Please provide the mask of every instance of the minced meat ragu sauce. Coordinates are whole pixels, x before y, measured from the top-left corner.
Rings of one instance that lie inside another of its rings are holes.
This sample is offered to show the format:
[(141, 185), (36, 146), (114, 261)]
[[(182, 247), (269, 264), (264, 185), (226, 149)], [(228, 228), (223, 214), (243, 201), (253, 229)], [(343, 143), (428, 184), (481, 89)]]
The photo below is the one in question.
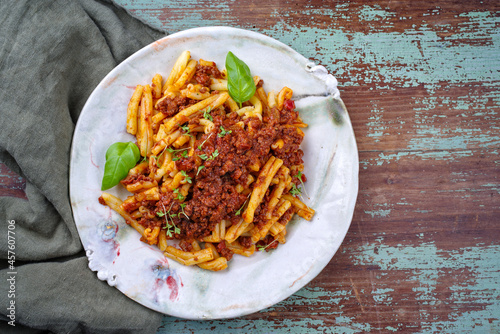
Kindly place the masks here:
[[(242, 207), (249, 196), (237, 192), (236, 186), (246, 184), (248, 176), (252, 172), (248, 166), (256, 164), (262, 167), (272, 155), (283, 160), (284, 166), (289, 167), (302, 164), (303, 151), (299, 147), (303, 137), (292, 124), (297, 121), (298, 116), (293, 100), (286, 100), (282, 112), (274, 109), (265, 114), (262, 121), (256, 117), (244, 119), (244, 129), (236, 124), (243, 120), (235, 113), (227, 109), (223, 112), (219, 109), (211, 112), (215, 126), (211, 133), (204, 134), (196, 140), (194, 155), (186, 157), (178, 156), (176, 166), (179, 171), (185, 171), (192, 179), (192, 191), (184, 201), (184, 207), (174, 198), (172, 193), (161, 193), (159, 201), (145, 201), (141, 204), (155, 213), (169, 211), (172, 215), (171, 220), (180, 229), (180, 233), (173, 235), (177, 239), (199, 239), (210, 235), (216, 224), (223, 220), (236, 224), (242, 217), (235, 213)], [(181, 110), (197, 102), (185, 97), (176, 97), (173, 99), (167, 98), (160, 103), (159, 109), (170, 118)], [(205, 87), (209, 85), (210, 76), (221, 77), (216, 67), (198, 65), (194, 80)], [(155, 216), (140, 218), (139, 223), (146, 227), (154, 228), (165, 224), (164, 219)], [(254, 222), (257, 226), (265, 222), (264, 214), (266, 203), (265, 199), (255, 212)], [(225, 242), (221, 242), (217, 248), (221, 255), (230, 258), (232, 252), (225, 247)], [(278, 139), (283, 139), (283, 146), (273, 150), (270, 146)], [(273, 240), (263, 240), (259, 242), (270, 249), (274, 248)], [(244, 247), (249, 247), (252, 243), (241, 236), (241, 242)], [(202, 161), (200, 156), (212, 157)], [(127, 183), (132, 183), (137, 180), (123, 180)], [(292, 214), (291, 209), (282, 219)], [(198, 171), (197, 167), (203, 164), (204, 168)], [(223, 127), (225, 135), (220, 135)], [(299, 182), (297, 178), (293, 178), (293, 182)], [(268, 191), (266, 198), (270, 196)]]

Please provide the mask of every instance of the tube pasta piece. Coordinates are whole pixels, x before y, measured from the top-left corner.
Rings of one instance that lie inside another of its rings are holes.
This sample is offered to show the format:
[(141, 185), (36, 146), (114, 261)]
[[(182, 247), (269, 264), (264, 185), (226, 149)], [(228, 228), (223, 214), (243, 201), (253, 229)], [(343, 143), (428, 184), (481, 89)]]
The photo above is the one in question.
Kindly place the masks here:
[(155, 226), (152, 231), (151, 228), (146, 228), (144, 232), (144, 237), (146, 242), (150, 245), (156, 245), (158, 242), (158, 237), (160, 232), (160, 228), (159, 226)]
[(141, 204), (135, 199), (135, 196), (130, 196), (120, 204), (120, 207), (127, 212), (131, 212), (138, 209), (139, 208)]
[(256, 107), (250, 106), (245, 106), (247, 107), (243, 107), (237, 110), (236, 109), (236, 113), (240, 116), (245, 116), (249, 117), (248, 115), (252, 115), (255, 108)]
[[(164, 127), (162, 123), (163, 120), (167, 118), (166, 114), (159, 112), (152, 117), (152, 125), (153, 131), (158, 132), (156, 136), (155, 137), (155, 141), (158, 141), (157, 136), (159, 136), (159, 138), (163, 138), (165, 135), (164, 131), (165, 133)], [(162, 128), (162, 130), (160, 133), (159, 129)]]
[(225, 239), (226, 231), (226, 222), (227, 221), (223, 220), (218, 224), (220, 224), (219, 233), (219, 237), (222, 241), (223, 240)]
[(281, 197), (291, 202), (293, 206), (297, 209), (297, 214), (303, 218), (307, 220), (311, 220), (315, 212), (312, 208), (310, 208), (305, 204), (297, 198), (289, 194), (286, 194)]
[(259, 83), (261, 79), (259, 76), (254, 76), (253, 79), (255, 85), (257, 86)]
[(230, 97), (226, 100), (225, 104), (231, 111), (232, 112), (236, 112), (239, 108), (238, 104)]
[(162, 93), (162, 82), (163, 78), (162, 78), (161, 74), (157, 74), (153, 77), (151, 86), (152, 90), (152, 95), (154, 99), (158, 99), (161, 97)]
[(228, 267), (227, 260), (225, 257), (220, 257), (214, 260), (198, 264), (199, 267), (206, 270), (216, 271), (220, 271), (225, 269)]
[[(193, 240), (192, 239), (191, 244), (193, 251), (197, 251), (201, 250), (201, 248), (199, 244), (196, 240)], [(214, 253), (214, 258), (218, 258), (215, 256), (216, 254)], [(205, 246), (205, 248), (209, 248), (207, 247)], [(206, 245), (209, 243), (205, 244)]]
[(164, 255), (187, 266), (189, 266), (209, 261), (213, 260), (214, 256), (211, 249), (204, 249), (199, 251), (191, 252), (186, 252), (178, 249), (172, 246), (167, 246), (166, 251), (165, 249)]
[(297, 215), (298, 215), (303, 218), (309, 221), (311, 220), (315, 212), (315, 211), (309, 208), (309, 210), (297, 210)]
[(153, 111), (152, 102), (152, 95), (150, 86), (146, 85), (143, 92), (140, 109), (139, 118), (137, 137), (138, 142), (141, 156), (148, 157), (151, 153), (151, 148), (153, 144), (153, 132), (151, 119)]
[[(205, 244), (205, 248), (210, 249), (211, 249), (215, 259), (219, 258), (220, 256), (216, 248), (212, 243), (206, 242)], [(196, 249), (193, 246), (193, 249), (198, 250), (202, 248)]]
[(222, 240), (220, 237), (220, 223), (219, 223), (215, 225), (215, 229), (213, 230), (211, 235), (203, 238), (200, 240), (207, 242), (216, 243), (221, 241)]
[(129, 171), (128, 176), (138, 175), (144, 173), (145, 171), (148, 167), (148, 162), (142, 162), (140, 163), (131, 169)]
[(210, 93), (208, 89), (205, 87), (199, 84), (194, 85), (192, 84), (188, 84), (186, 88), (180, 91), (182, 96), (192, 99), (197, 100), (202, 100), (207, 98), (210, 97)]
[(181, 136), (181, 132), (182, 131), (178, 130), (174, 132), (166, 136), (166, 137), (155, 143), (151, 151), (153, 155), (159, 155), (165, 148), (173, 143), (177, 138)]
[(284, 229), (279, 233), (277, 234), (275, 239), (279, 241), (278, 242), (281, 244), (284, 244), (286, 241), (285, 237), (286, 233), (286, 229)]
[(163, 229), (161, 229), (158, 236), (158, 245), (157, 243), (158, 248), (162, 251), (165, 251), (168, 245), (167, 244), (167, 240), (166, 231)]
[(268, 94), (268, 100), (267, 104), (269, 108), (273, 108), (278, 106), (277, 105), (276, 95), (274, 91), (270, 91)]
[(283, 87), (281, 91), (278, 93), (277, 100), (277, 105), (279, 110), (282, 110), (284, 105), (284, 101), (287, 100), (291, 99), (293, 92), (290, 88), (286, 87)]
[[(211, 242), (216, 243), (221, 241), (222, 240), (217, 232), (214, 230), (212, 233), (212, 235), (202, 238), (201, 241), (207, 242)], [(216, 226), (218, 226), (217, 224)]]
[(269, 230), (281, 217), (291, 206), (291, 205), (290, 201), (284, 200), (280, 201), (280, 202), (278, 207), (274, 213), (272, 218), (268, 220), (268, 222), (262, 226), (259, 230), (260, 237), (261, 239), (265, 237), (269, 231)]
[(156, 181), (152, 182), (153, 181), (137, 181), (137, 182), (130, 184), (126, 185), (127, 192), (128, 191), (134, 193), (141, 191), (139, 190), (147, 189), (155, 187), (159, 186), (158, 185)]
[(138, 210), (141, 214), (141, 217), (149, 219), (151, 219), (155, 217), (155, 213), (153, 212), (148, 208), (142, 205), (138, 208)]
[(213, 260), (198, 264), (199, 267), (206, 270), (217, 271), (223, 270), (227, 268), (227, 260), (225, 257), (221, 257), (218, 253), (215, 247), (212, 243), (205, 243), (205, 248), (207, 249), (211, 249), (214, 256), (214, 260)]
[(259, 241), (261, 237), (260, 236), (260, 231), (258, 227), (256, 226), (255, 225), (249, 233), (251, 238), (251, 242), (254, 244)]
[(131, 212), (130, 215), (133, 219), (137, 220), (141, 218), (142, 218), (142, 213), (138, 210)]
[(277, 186), (274, 187), (268, 202), (268, 208), (266, 212), (266, 219), (271, 219), (273, 212), (281, 197), (284, 191), (291, 180), (288, 176), (289, 176), (289, 170), (286, 166), (281, 166), (277, 174), (279, 174), (278, 177), (279, 180)]
[(102, 192), (101, 197), (107, 206), (108, 206), (123, 217), (126, 221), (128, 223), (135, 229), (143, 236), (144, 236), (144, 234), (145, 228), (141, 225), (134, 219), (130, 216), (130, 214), (121, 208), (122, 200), (108, 193), (103, 193)]
[(226, 231), (225, 240), (230, 243), (234, 242), (245, 230), (247, 227), (251, 222), (247, 222), (243, 219), (241, 219), (238, 223), (233, 225), (228, 229)]
[(255, 94), (259, 99), (262, 105), (263, 113), (268, 109), (268, 100), (267, 95), (263, 87), (258, 87), (256, 90), (256, 94)]
[(168, 186), (172, 191), (180, 186), (182, 181), (185, 177), (183, 176), (181, 172), (177, 172), (174, 177), (172, 181)]
[(227, 86), (227, 82), (228, 83), (226, 79), (221, 79), (211, 78), (211, 82), (210, 87), (211, 90), (226, 91), (228, 90)]
[(137, 85), (132, 96), (128, 105), (127, 112), (127, 124), (126, 128), (127, 132), (135, 136), (137, 132), (138, 112), (139, 104), (140, 103), (143, 91), (143, 85)]
[(168, 121), (165, 125), (165, 130), (167, 133), (171, 132), (174, 128), (178, 127), (185, 122), (180, 121), (184, 118), (190, 118), (194, 116), (198, 112), (208, 107), (214, 109), (222, 104), (226, 101), (229, 96), (227, 92), (219, 94), (213, 95), (208, 98), (197, 103), (189, 107), (184, 109), (177, 114)]
[(187, 82), (192, 78), (194, 74), (196, 69), (197, 61), (192, 59), (191, 59), (186, 66), (186, 67), (179, 77), (173, 85), (174, 89), (179, 90)]
[(260, 120), (262, 120), (262, 104), (258, 97), (255, 94), (254, 96), (250, 98), (249, 102), (254, 106), (254, 108), (251, 114), (245, 115), (248, 117), (259, 117)]
[(254, 244), (250, 246), (252, 247), (247, 248), (243, 247), (238, 241), (235, 241), (231, 243), (228, 243), (227, 248), (234, 252), (236, 254), (242, 255), (248, 257), (252, 255), (255, 251), (256, 250), (256, 246)]
[(284, 143), (282, 139), (279, 139), (275, 141), (271, 146), (272, 149), (274, 150), (281, 149), (284, 145)]
[(204, 133), (207, 134), (211, 132), (215, 127), (214, 123), (212, 121), (205, 119), (201, 119), (200, 118), (199, 123), (204, 126)]
[(176, 61), (171, 71), (169, 76), (166, 81), (164, 88), (163, 86), (163, 91), (165, 92), (168, 88), (169, 86), (173, 85), (180, 75), (185, 69), (190, 58), (190, 52), (188, 51), (183, 51)]
[[(184, 197), (184, 199), (188, 196), (189, 190), (190, 189), (192, 184), (188, 183), (186, 183), (181, 186), (180, 194)], [(180, 200), (181, 202), (184, 200)]]
[(153, 200), (157, 201), (160, 199), (159, 194), (159, 190), (158, 186), (151, 188), (135, 194), (135, 197), (138, 202), (140, 202), (146, 200)]
[(171, 145), (176, 148), (179, 148), (183, 146), (190, 140), (190, 136), (187, 134), (183, 134), (179, 136)]
[(276, 236), (278, 234), (284, 229), (285, 229), (285, 225), (284, 225), (279, 222), (275, 222), (271, 227), (269, 230), (269, 232), (272, 236)]
[(283, 160), (271, 156), (260, 172), (253, 189), (251, 197), (248, 204), (247, 208), (243, 214), (244, 221), (248, 223), (253, 222), (254, 213), (257, 207), (261, 202), (274, 176), (283, 163)]

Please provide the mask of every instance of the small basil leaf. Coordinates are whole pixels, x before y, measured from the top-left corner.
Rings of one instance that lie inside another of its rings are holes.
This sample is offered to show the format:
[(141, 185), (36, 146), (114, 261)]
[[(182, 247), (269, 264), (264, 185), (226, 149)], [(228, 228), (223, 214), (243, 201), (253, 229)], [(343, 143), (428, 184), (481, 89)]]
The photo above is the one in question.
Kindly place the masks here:
[(126, 143), (118, 142), (111, 145), (106, 152), (106, 161), (104, 170), (104, 174), (102, 182), (101, 190), (106, 190), (113, 187), (126, 177), (130, 169), (134, 167), (140, 158), (140, 152), (136, 144), (129, 142)]
[(235, 56), (232, 52), (228, 52), (225, 63), (228, 79), (228, 91), (230, 95), (234, 100), (240, 104), (247, 101), (255, 94), (256, 88), (254, 81), (249, 68), (244, 62)]

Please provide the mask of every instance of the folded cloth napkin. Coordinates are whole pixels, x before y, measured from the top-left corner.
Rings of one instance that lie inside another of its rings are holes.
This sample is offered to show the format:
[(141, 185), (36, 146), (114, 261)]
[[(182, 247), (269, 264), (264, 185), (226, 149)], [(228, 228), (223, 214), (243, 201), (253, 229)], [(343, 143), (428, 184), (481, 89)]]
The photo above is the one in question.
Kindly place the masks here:
[(7, 259), (7, 229), (10, 221), (15, 227), (15, 297), (9, 296), (8, 268), (3, 264), (0, 273), (0, 332), (13, 328), (8, 323), (13, 317), (7, 308), (13, 299), (15, 303), (15, 324), (20, 327), (63, 333), (155, 333), (163, 316), (140, 305), (98, 279), (88, 266), (72, 215), (68, 189), (68, 176), (71, 142), (74, 128), (84, 103), (102, 78), (120, 62), (137, 50), (165, 35), (146, 26), (109, 2), (86, 0), (67, 0), (41, 1), (18, 0), (0, 2), (0, 161), (26, 180), (26, 198), (0, 197), (0, 246), (2, 259)]

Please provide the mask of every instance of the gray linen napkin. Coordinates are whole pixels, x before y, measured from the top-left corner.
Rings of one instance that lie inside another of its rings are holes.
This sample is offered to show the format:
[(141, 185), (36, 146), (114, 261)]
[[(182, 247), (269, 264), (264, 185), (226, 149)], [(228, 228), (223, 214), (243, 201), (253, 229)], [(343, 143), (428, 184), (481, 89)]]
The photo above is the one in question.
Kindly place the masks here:
[(26, 179), (26, 198), (0, 197), (0, 248), (2, 260), (7, 257), (7, 229), (9, 220), (15, 220), (15, 246), (16, 266), (15, 298), (8, 297), (8, 269), (3, 261), (0, 278), (0, 330), (14, 329), (7, 324), (8, 307), (11, 300), (15, 301), (15, 323), (34, 329), (48, 330), (59, 333), (154, 333), (160, 324), (162, 315), (148, 309), (129, 299), (119, 291), (98, 280), (95, 273), (90, 271), (72, 216), (68, 191), (68, 178), (70, 147), (74, 128), (84, 103), (102, 78), (120, 62), (137, 50), (164, 35), (149, 28), (109, 2), (87, 0), (69, 1), (1, 1), (0, 8), (0, 161)]

